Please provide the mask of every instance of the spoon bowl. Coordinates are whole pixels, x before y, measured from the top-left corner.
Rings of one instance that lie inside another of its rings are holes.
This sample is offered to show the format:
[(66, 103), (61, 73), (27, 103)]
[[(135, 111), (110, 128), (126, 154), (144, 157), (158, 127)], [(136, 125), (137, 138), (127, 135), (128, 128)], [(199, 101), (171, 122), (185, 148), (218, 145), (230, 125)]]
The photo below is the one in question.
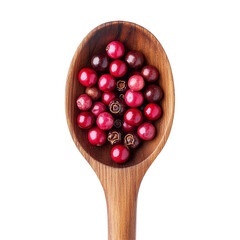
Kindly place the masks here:
[[(170, 65), (166, 54), (160, 43), (153, 34), (144, 28), (136, 24), (122, 21), (116, 21), (103, 24), (95, 28), (86, 36), (77, 49), (70, 66), (66, 86), (66, 115), (69, 129), (76, 146), (94, 170), (101, 182), (106, 196), (108, 212), (108, 236), (109, 240), (134, 240), (136, 235), (136, 203), (138, 190), (142, 179), (146, 171), (165, 145), (171, 129), (174, 112), (174, 106), (175, 100), (173, 79)], [(163, 116), (158, 120), (154, 122), (157, 132), (156, 137), (150, 141), (144, 141), (139, 148), (131, 152), (130, 160), (123, 164), (118, 164), (111, 160), (110, 152), (111, 148), (110, 144), (105, 144), (100, 147), (94, 146), (89, 143), (87, 137), (87, 130), (80, 129), (76, 121), (79, 110), (76, 105), (76, 101), (80, 94), (84, 93), (84, 87), (78, 82), (78, 74), (81, 69), (85, 67), (90, 67), (90, 60), (93, 55), (103, 52), (109, 42), (116, 40), (121, 41), (127, 50), (137, 50), (142, 52), (145, 57), (145, 65), (152, 65), (156, 67), (160, 73), (160, 77), (157, 83), (162, 87), (165, 96), (161, 102), (161, 106), (163, 110)]]

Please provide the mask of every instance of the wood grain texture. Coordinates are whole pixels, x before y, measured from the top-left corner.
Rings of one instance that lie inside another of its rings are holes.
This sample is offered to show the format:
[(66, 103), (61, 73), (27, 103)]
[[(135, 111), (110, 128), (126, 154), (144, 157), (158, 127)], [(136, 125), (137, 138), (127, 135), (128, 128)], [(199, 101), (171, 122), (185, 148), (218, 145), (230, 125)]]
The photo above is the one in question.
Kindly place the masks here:
[[(171, 129), (174, 113), (174, 105), (175, 103), (173, 79), (170, 65), (166, 54), (159, 41), (149, 31), (142, 27), (133, 23), (120, 21), (104, 23), (97, 27), (86, 36), (77, 49), (70, 66), (66, 86), (66, 97), (65, 101), (66, 107), (66, 116), (70, 132), (77, 147), (96, 173), (103, 187), (106, 197), (108, 212), (108, 240), (136, 240), (136, 209), (138, 190), (143, 177), (149, 167), (162, 149), (166, 142)], [(76, 105), (76, 100), (81, 93), (85, 90), (79, 83), (78, 78), (78, 74), (81, 68), (90, 66), (90, 59), (94, 54), (102, 52), (109, 42), (114, 40), (118, 40), (124, 43), (127, 50), (140, 50), (144, 55), (146, 60), (145, 63), (155, 66), (159, 71), (160, 77), (158, 82), (163, 89), (164, 93), (164, 97), (161, 103), (163, 114), (162, 118), (154, 123), (157, 130), (157, 136), (151, 141), (146, 141), (131, 155), (131, 159), (126, 163), (121, 165), (111, 161), (110, 154), (111, 147), (109, 143), (101, 147), (92, 146), (87, 139), (87, 130), (83, 130), (79, 128), (76, 121), (79, 111)]]

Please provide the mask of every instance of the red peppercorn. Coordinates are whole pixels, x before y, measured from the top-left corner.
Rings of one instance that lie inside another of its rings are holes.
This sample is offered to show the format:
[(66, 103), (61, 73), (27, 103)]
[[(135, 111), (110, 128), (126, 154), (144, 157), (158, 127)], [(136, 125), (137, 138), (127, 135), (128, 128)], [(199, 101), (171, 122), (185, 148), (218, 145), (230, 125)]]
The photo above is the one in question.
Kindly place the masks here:
[(128, 81), (128, 86), (131, 90), (135, 91), (139, 91), (142, 90), (145, 84), (143, 77), (139, 75), (134, 75), (130, 77)]
[(144, 98), (142, 92), (136, 92), (129, 89), (126, 93), (125, 96), (124, 101), (125, 99), (126, 104), (130, 107), (138, 107), (142, 105), (144, 100)]
[(117, 97), (117, 93), (113, 92), (106, 92), (102, 94), (102, 102), (106, 104), (106, 105), (110, 105), (109, 104), (113, 99)]
[(110, 60), (107, 54), (103, 53), (105, 54), (98, 54), (93, 56), (91, 60), (91, 64), (94, 69), (98, 71), (106, 71), (108, 69), (110, 62)]
[(77, 122), (80, 127), (84, 129), (88, 129), (92, 127), (94, 125), (95, 121), (94, 115), (91, 112), (85, 111), (79, 114), (77, 118)]
[(92, 100), (95, 101), (99, 99), (101, 97), (102, 93), (99, 89), (100, 88), (94, 87), (87, 87), (85, 91), (86, 94), (90, 97), (91, 97)]
[(88, 138), (89, 142), (93, 145), (99, 146), (103, 145), (106, 141), (107, 137), (105, 131), (104, 131), (100, 129), (96, 126), (92, 128), (91, 128), (88, 133)]
[(125, 121), (123, 121), (122, 128), (121, 129), (125, 132), (133, 132), (136, 128), (136, 126), (133, 126), (129, 124)]
[(162, 110), (160, 106), (154, 103), (150, 103), (145, 107), (144, 112), (144, 114), (148, 120), (153, 121), (158, 120), (156, 119), (160, 118), (161, 114), (162, 114)]
[(130, 154), (129, 149), (123, 145), (117, 145), (113, 147), (111, 151), (111, 156), (114, 161), (118, 163), (122, 163), (126, 162), (129, 158)]
[(102, 75), (99, 79), (98, 83), (99, 89), (103, 91), (104, 92), (110, 92), (114, 90), (116, 86), (116, 81), (114, 77), (112, 75), (108, 74), (103, 74), (105, 75)]
[(161, 100), (163, 96), (163, 91), (160, 86), (159, 86), (155, 84), (151, 84), (147, 86), (144, 92), (144, 96), (146, 100), (146, 101), (151, 102), (157, 102)]
[(142, 53), (138, 51), (131, 51), (126, 54), (125, 60), (127, 63), (129, 67), (136, 69), (141, 68), (144, 62), (144, 58)]
[(111, 42), (107, 45), (106, 49), (108, 56), (114, 59), (118, 59), (122, 57), (124, 55), (125, 51), (124, 45), (121, 42), (117, 41), (113, 41)]
[(79, 109), (83, 111), (86, 111), (90, 109), (92, 105), (92, 100), (87, 94), (84, 94), (80, 95), (76, 102)]
[(122, 77), (126, 74), (127, 70), (127, 65), (125, 64), (126, 63), (120, 60), (114, 60), (110, 65), (109, 70), (111, 74), (115, 77)]
[(79, 73), (78, 78), (79, 76), (79, 80), (82, 85), (86, 87), (90, 87), (96, 84), (97, 82), (97, 78), (98, 80), (96, 72), (93, 69), (89, 68), (83, 68)]
[(97, 118), (97, 121), (96, 122), (99, 128), (103, 130), (108, 130), (112, 128), (114, 123), (114, 120), (111, 114), (107, 112), (102, 112), (104, 113), (100, 113)]
[(92, 107), (91, 110), (91, 111), (93, 114), (93, 115), (97, 117), (100, 113), (108, 111), (107, 110), (107, 108), (105, 104), (101, 102), (95, 102)]
[(155, 137), (156, 131), (156, 130), (153, 124), (146, 122), (142, 124), (138, 127), (137, 133), (140, 138), (144, 140), (151, 140)]
[(158, 79), (159, 75), (158, 70), (153, 66), (149, 65), (144, 67), (143, 68), (141, 72), (142, 77), (143, 76), (146, 81), (150, 82), (154, 82)]
[(138, 126), (142, 123), (143, 119), (143, 117), (142, 113), (139, 109), (135, 108), (131, 108), (129, 109), (128, 109), (124, 115), (124, 121), (128, 124), (134, 126)]

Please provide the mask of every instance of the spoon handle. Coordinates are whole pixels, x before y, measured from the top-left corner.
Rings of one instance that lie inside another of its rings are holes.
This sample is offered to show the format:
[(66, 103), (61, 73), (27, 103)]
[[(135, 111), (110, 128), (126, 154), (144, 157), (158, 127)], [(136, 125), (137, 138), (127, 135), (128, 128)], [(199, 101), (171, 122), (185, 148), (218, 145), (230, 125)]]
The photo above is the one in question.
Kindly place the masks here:
[(101, 171), (103, 174), (98, 175), (103, 187), (105, 194), (107, 203), (108, 217), (108, 240), (136, 240), (136, 215), (137, 197), (140, 184), (146, 170), (140, 170), (135, 166), (134, 168), (128, 167), (130, 168), (121, 169), (106, 168), (105, 171)]
[(136, 240), (136, 213), (137, 197), (137, 193), (131, 193), (131, 188), (130, 186), (126, 189), (122, 187), (115, 189), (113, 188), (111, 192), (108, 192), (106, 197), (107, 201), (108, 217), (108, 240)]

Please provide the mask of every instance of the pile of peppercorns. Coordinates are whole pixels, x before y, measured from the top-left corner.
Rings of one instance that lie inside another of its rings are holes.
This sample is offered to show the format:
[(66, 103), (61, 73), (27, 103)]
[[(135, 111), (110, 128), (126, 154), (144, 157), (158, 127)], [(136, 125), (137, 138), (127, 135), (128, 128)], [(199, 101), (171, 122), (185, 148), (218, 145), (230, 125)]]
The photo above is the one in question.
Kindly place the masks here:
[(92, 145), (101, 146), (108, 140), (110, 144), (114, 145), (111, 151), (111, 156), (114, 161), (118, 163), (126, 162), (129, 159), (130, 153), (129, 149), (134, 149), (138, 147), (142, 140), (151, 140), (155, 137), (156, 131), (155, 127), (151, 122), (160, 118), (162, 114), (162, 110), (159, 104), (163, 96), (163, 92), (160, 86), (154, 83), (159, 79), (159, 72), (154, 66), (148, 65), (143, 67), (144, 61), (144, 57), (142, 53), (138, 51), (129, 51), (125, 56), (125, 62), (123, 59), (125, 52), (125, 47), (120, 41), (111, 41), (106, 48), (106, 53), (98, 54), (92, 57), (91, 62), (92, 68), (83, 68), (79, 73), (79, 80), (82, 85), (86, 87), (85, 94), (80, 95), (77, 101), (77, 106), (81, 111), (77, 118), (78, 125), (84, 129), (89, 129), (88, 134), (88, 140)]

